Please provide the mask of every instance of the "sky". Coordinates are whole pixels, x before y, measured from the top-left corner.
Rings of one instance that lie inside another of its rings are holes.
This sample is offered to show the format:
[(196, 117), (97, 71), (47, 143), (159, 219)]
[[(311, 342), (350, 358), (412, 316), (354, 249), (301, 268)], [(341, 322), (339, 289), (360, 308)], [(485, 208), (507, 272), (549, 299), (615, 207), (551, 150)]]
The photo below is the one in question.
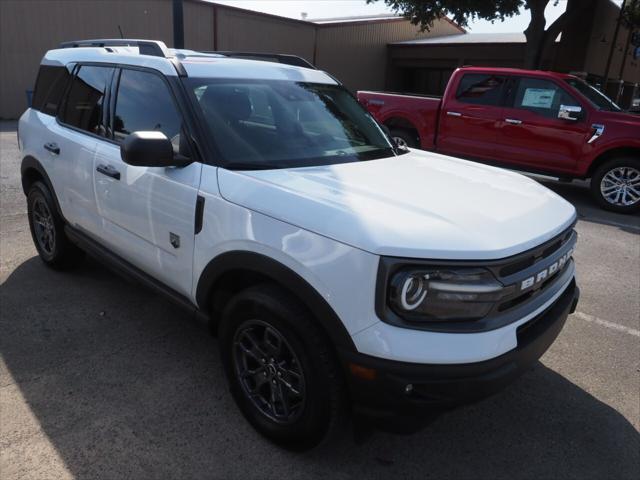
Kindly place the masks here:
[[(225, 4), (247, 9), (300, 19), (302, 12), (306, 12), (309, 19), (364, 15), (372, 15), (391, 12), (381, 0), (373, 4), (366, 4), (365, 0), (215, 0), (216, 3)], [(528, 11), (522, 11), (520, 15), (508, 19), (504, 22), (477, 21), (470, 24), (467, 30), (474, 33), (492, 33), (521, 32), (526, 29), (530, 18)], [(566, 7), (566, 0), (560, 0), (559, 4), (555, 7), (552, 1), (545, 11), (548, 25), (563, 13)], [(620, 0), (615, 3), (621, 4)]]

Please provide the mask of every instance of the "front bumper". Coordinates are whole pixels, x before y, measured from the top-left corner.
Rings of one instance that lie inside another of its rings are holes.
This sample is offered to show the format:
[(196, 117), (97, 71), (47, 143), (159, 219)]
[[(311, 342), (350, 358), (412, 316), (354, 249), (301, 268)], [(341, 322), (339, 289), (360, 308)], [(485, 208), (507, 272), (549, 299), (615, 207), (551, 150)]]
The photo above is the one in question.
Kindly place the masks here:
[(525, 372), (541, 357), (554, 341), (563, 327), (568, 315), (574, 312), (579, 298), (579, 290), (574, 279), (559, 298), (546, 310), (518, 328), (517, 333), (518, 344), (516, 348), (498, 357), (477, 363), (444, 365), (408, 363), (382, 359), (358, 353), (343, 352), (342, 356), (356, 413), (379, 419), (418, 416), (424, 413), (431, 416), (434, 412), (482, 399), (499, 391)]

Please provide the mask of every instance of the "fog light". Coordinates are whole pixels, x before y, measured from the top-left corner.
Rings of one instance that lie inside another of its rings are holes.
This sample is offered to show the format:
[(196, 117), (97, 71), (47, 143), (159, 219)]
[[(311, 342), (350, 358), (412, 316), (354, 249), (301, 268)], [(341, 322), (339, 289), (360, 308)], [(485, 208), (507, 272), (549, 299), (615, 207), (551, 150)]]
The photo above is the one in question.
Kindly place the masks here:
[(411, 384), (407, 384), (404, 390), (407, 395), (411, 394), (413, 390), (413, 385)]

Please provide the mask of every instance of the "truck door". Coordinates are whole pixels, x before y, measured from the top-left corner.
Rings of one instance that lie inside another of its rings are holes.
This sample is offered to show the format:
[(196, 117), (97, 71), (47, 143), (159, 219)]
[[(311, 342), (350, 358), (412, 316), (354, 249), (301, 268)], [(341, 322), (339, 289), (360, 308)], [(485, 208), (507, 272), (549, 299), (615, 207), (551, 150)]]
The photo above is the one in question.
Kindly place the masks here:
[(449, 94), (443, 100), (437, 144), (438, 150), (451, 155), (491, 160), (495, 158), (498, 127), (503, 117), (502, 107), (505, 91), (506, 76), (485, 73), (465, 73), (461, 78), (455, 92)]
[(115, 253), (185, 296), (191, 295), (192, 269), (195, 234), (195, 212), (202, 164), (196, 161), (183, 168), (131, 166), (123, 162), (120, 155), (120, 145), (129, 134), (138, 131), (160, 131), (171, 139), (176, 153), (193, 158), (185, 133), (183, 117), (169, 84), (163, 76), (153, 71), (123, 68), (117, 82), (112, 123), (112, 141), (98, 142), (94, 163), (93, 174), (98, 209), (102, 222), (101, 237)]
[[(584, 106), (560, 85), (549, 79), (526, 77), (515, 77), (513, 87), (503, 111), (504, 117), (500, 123), (498, 138), (500, 147), (497, 151), (500, 161), (534, 170), (573, 173), (592, 130), (586, 118), (587, 111)], [(573, 116), (574, 120), (558, 118), (561, 105), (581, 108), (582, 112)]]

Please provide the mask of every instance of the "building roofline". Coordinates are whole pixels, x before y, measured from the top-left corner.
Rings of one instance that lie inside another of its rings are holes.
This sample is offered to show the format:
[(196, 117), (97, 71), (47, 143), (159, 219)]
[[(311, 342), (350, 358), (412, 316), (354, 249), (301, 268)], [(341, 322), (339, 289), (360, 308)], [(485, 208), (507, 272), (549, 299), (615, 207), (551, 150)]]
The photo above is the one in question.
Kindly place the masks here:
[(187, 1), (201, 4), (210, 5), (217, 9), (225, 9), (240, 12), (252, 14), (259, 16), (270, 18), (291, 23), (300, 24), (308, 26), (318, 26), (318, 25), (307, 20), (298, 19), (262, 12), (246, 9), (225, 4), (221, 4), (214, 1), (206, 0), (187, 0)]
[[(330, 18), (318, 19), (330, 23), (316, 23), (315, 21), (298, 19), (262, 12), (246, 9), (225, 4), (221, 4), (211, 0), (186, 0), (191, 2), (210, 5), (217, 9), (220, 8), (240, 12), (253, 14), (255, 15), (301, 25), (310, 26), (317, 28), (327, 28), (339, 26), (347, 26), (364, 24), (397, 22), (410, 21), (406, 17), (398, 16), (391, 18), (373, 18), (366, 20), (356, 20), (358, 19), (332, 22)], [(449, 17), (441, 17), (464, 34), (467, 31), (454, 22)]]

